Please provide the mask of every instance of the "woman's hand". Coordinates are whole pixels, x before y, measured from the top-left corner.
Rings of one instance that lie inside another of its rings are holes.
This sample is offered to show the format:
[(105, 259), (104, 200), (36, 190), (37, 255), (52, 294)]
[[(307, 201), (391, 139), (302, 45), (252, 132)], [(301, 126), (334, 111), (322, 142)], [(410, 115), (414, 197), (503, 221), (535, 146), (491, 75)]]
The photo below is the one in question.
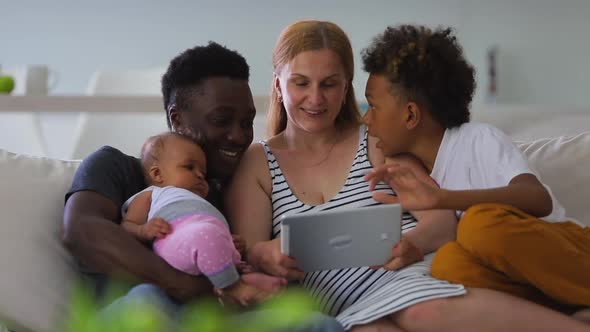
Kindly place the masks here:
[(421, 250), (417, 247), (408, 239), (406, 237), (402, 237), (399, 243), (396, 244), (392, 249), (392, 255), (388, 262), (381, 267), (387, 270), (398, 270), (412, 264), (423, 260), (423, 254)]
[(257, 268), (266, 273), (274, 276), (286, 278), (289, 280), (301, 280), (305, 274), (298, 268), (296, 261), (293, 258), (283, 255), (280, 250), (280, 237), (274, 240), (258, 242), (249, 249), (248, 256), (248, 261)]
[(381, 181), (385, 182), (392, 187), (396, 194), (397, 198), (382, 192), (374, 193), (373, 198), (379, 202), (386, 204), (399, 203), (405, 210), (419, 210), (436, 209), (439, 199), (440, 190), (431, 178), (427, 176), (425, 177), (408, 167), (397, 164), (386, 164), (376, 168), (367, 175), (365, 179), (370, 182), (370, 190), (374, 189), (376, 184)]

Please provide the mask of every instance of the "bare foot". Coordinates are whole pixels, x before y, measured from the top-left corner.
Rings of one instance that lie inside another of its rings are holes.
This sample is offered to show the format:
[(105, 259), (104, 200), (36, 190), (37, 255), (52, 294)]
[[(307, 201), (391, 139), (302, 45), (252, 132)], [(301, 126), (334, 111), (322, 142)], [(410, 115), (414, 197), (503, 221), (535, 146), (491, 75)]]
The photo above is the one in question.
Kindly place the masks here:
[(263, 273), (257, 272), (249, 272), (241, 275), (241, 280), (248, 285), (252, 286), (259, 289), (270, 292), (275, 292), (281, 289), (287, 285), (287, 279), (268, 275)]
[(268, 299), (278, 292), (281, 288), (276, 288), (270, 291), (253, 286), (240, 279), (239, 281), (232, 285), (221, 290), (220, 294), (224, 300), (242, 307), (247, 307), (264, 301)]
[(590, 308), (585, 308), (587, 309), (583, 309), (576, 312), (572, 315), (573, 318), (583, 322), (590, 325)]

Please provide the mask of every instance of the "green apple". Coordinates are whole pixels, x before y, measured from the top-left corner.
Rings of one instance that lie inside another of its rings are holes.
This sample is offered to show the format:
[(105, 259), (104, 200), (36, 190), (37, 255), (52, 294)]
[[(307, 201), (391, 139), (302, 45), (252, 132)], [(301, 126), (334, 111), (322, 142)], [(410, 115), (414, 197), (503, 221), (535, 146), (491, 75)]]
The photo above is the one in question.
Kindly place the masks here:
[(10, 76), (4, 75), (5, 76), (0, 75), (0, 93), (9, 93), (14, 89), (15, 83), (14, 79)]

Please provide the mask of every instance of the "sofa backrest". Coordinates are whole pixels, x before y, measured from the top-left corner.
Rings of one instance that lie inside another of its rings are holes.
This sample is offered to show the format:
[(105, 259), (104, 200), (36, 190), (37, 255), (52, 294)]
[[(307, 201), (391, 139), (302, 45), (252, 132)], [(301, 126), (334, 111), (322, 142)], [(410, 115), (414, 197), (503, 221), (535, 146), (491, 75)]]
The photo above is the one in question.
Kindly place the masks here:
[[(14, 331), (55, 331), (65, 311), (68, 300), (69, 289), (76, 277), (76, 271), (72, 259), (59, 243), (65, 194), (69, 187), (79, 161), (63, 161), (15, 154), (0, 150), (0, 210), (2, 214), (2, 230), (0, 234), (0, 320)], [(568, 214), (590, 226), (590, 210), (588, 204), (590, 197), (590, 131), (573, 137), (562, 137), (517, 143), (531, 161), (532, 167), (538, 171), (543, 182), (550, 186), (558, 199), (565, 207)]]
[(68, 301), (68, 291), (75, 279), (76, 274), (73, 261), (67, 251), (61, 246), (60, 239), (64, 202), (64, 194), (71, 184), (73, 175), (79, 163), (78, 161), (63, 161), (15, 154), (0, 150), (0, 205), (2, 229), (0, 233), (0, 318), (12, 331), (57, 331), (56, 324), (63, 315)]
[(531, 168), (537, 172), (544, 183), (549, 186), (557, 199), (565, 208), (567, 216), (574, 218), (590, 227), (590, 131), (573, 136), (564, 136), (553, 138), (546, 138), (528, 142), (518, 142), (517, 144), (528, 158)]
[(482, 105), (472, 110), (472, 121), (482, 122), (491, 124), (501, 129), (515, 140), (520, 141), (530, 141), (542, 138), (562, 136), (562, 135), (569, 136), (576, 135), (590, 130), (590, 109), (558, 107), (533, 105)]

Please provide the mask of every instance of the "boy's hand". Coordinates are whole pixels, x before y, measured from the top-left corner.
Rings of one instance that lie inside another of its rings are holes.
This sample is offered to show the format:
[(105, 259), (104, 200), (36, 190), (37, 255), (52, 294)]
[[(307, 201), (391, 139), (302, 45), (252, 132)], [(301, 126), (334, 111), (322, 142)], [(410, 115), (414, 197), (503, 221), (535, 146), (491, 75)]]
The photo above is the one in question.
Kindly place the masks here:
[[(392, 256), (386, 264), (382, 266), (385, 270), (398, 270), (412, 264), (423, 260), (423, 254), (420, 249), (416, 247), (413, 243), (403, 236), (399, 242), (392, 249)], [(377, 267), (371, 267), (374, 268), (379, 268)]]
[(171, 226), (164, 219), (160, 218), (153, 218), (146, 223), (141, 226), (140, 233), (140, 237), (146, 240), (160, 239), (164, 237), (172, 231)]
[(383, 181), (390, 185), (396, 193), (397, 198), (382, 192), (374, 193), (373, 198), (378, 201), (385, 204), (400, 203), (405, 210), (424, 210), (437, 208), (440, 190), (431, 178), (424, 174), (419, 177), (416, 175), (415, 171), (408, 167), (402, 166), (398, 164), (387, 164), (379, 167), (370, 172), (365, 178), (370, 184), (370, 190), (374, 190), (376, 183)]

